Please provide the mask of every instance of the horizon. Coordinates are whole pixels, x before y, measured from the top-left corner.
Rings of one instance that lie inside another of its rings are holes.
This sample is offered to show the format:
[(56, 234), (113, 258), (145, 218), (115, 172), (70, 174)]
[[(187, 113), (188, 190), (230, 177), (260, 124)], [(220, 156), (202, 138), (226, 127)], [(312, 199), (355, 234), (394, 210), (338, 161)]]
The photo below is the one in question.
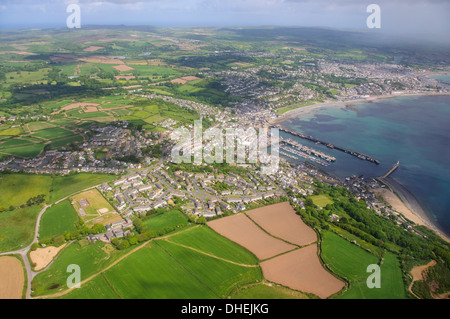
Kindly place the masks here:
[[(450, 26), (450, 22), (447, 16), (450, 11), (450, 3), (442, 0), (420, 0), (391, 2), (384, 0), (363, 2), (355, 0), (334, 1), (330, 0), (264, 0), (233, 0), (229, 1), (221, 0), (55, 0), (33, 1), (29, 0), (5, 0), (0, 2), (0, 30), (65, 28), (67, 17), (71, 14), (66, 12), (69, 4), (78, 4), (81, 11), (81, 28), (88, 26), (116, 26), (189, 27), (305, 27), (328, 28), (349, 31), (367, 31), (371, 33), (401, 37), (412, 37), (446, 43), (450, 41), (447, 35)], [(368, 28), (366, 19), (372, 14), (366, 10), (370, 3), (376, 3), (380, 8), (381, 28)]]

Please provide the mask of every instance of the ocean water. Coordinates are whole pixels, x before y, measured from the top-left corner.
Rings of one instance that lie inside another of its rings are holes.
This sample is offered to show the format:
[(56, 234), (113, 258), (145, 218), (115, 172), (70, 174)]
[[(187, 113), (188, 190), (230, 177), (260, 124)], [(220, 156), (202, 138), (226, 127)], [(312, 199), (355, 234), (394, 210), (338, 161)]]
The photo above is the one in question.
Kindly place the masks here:
[(368, 155), (380, 161), (380, 165), (368, 162), (337, 150), (333, 150), (318, 144), (280, 132), (280, 136), (292, 138), (302, 144), (313, 147), (335, 157), (337, 161), (326, 167), (320, 166), (326, 171), (341, 177), (356, 175), (371, 177), (381, 176), (400, 160), (400, 167), (390, 176), (404, 186), (413, 194), (432, 220), (445, 232), (450, 236), (450, 94), (440, 96), (397, 97), (366, 103), (352, 102), (357, 109), (349, 108), (327, 108), (319, 109), (310, 114), (286, 120), (282, 125), (287, 128), (308, 134), (327, 142)]

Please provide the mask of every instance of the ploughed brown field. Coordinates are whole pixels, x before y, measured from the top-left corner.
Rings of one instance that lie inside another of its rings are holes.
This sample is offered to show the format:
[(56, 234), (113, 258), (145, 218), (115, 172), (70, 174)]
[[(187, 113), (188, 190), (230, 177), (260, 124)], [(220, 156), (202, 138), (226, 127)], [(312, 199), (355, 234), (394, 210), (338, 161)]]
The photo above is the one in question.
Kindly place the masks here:
[(21, 264), (19, 260), (13, 257), (5, 256), (0, 258), (0, 299), (20, 299), (22, 296), (22, 292), (24, 285), (24, 272)]
[(247, 217), (243, 214), (238, 214), (236, 215), (227, 217), (212, 221), (207, 223), (213, 230), (246, 248), (254, 254), (258, 259), (263, 260), (293, 249), (297, 247), (270, 236), (262, 230)]
[(284, 202), (252, 210), (235, 215), (226, 217), (208, 222), (207, 225), (220, 234), (248, 249), (261, 261), (260, 265), (265, 279), (299, 291), (311, 293), (321, 298), (326, 298), (336, 293), (345, 287), (345, 283), (335, 277), (324, 268), (319, 260), (317, 242), (317, 236), (314, 230), (307, 226), (295, 212), (288, 202)]
[(274, 236), (294, 244), (301, 246), (307, 245), (317, 241), (317, 236), (314, 230), (307, 226), (297, 214), (288, 202), (284, 202), (248, 211), (246, 213), (252, 220), (269, 233)]
[(321, 264), (317, 255), (317, 245), (315, 244), (292, 251), (272, 259), (264, 261), (260, 264), (265, 278), (270, 281), (275, 282), (296, 290), (313, 293), (321, 298), (326, 298), (340, 291), (346, 285), (342, 281), (336, 278), (324, 269)]

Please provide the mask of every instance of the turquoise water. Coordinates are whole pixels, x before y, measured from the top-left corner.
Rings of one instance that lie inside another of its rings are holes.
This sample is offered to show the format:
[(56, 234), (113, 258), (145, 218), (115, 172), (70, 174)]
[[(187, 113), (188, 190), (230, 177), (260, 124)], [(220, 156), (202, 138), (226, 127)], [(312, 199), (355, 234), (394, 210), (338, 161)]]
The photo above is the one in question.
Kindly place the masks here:
[[(304, 145), (311, 146), (337, 158), (336, 162), (323, 169), (340, 177), (359, 175), (370, 177), (381, 176), (391, 168), (394, 163), (400, 160), (400, 166), (390, 177), (406, 187), (417, 199), (430, 216), (444, 232), (450, 235), (450, 95), (444, 96), (396, 97), (363, 104), (353, 103), (358, 109), (340, 108), (325, 108), (314, 111), (314, 113), (285, 121), (282, 126), (311, 135), (317, 138), (370, 156), (381, 161), (379, 165), (364, 161), (339, 151), (298, 138), (294, 138)], [(280, 136), (288, 136), (281, 132)]]

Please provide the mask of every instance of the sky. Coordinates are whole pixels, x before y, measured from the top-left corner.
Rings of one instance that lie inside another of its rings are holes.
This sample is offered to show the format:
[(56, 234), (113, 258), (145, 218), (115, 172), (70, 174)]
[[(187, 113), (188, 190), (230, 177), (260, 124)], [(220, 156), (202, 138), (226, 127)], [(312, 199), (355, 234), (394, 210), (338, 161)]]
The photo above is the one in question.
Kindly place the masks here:
[(330, 27), (341, 29), (368, 29), (366, 21), (371, 13), (366, 11), (368, 5), (377, 4), (381, 10), (380, 15), (381, 28), (371, 31), (395, 34), (414, 34), (439, 38), (449, 38), (450, 24), (450, 0), (287, 0), (0, 0), (0, 29), (29, 28), (66, 27), (66, 19), (71, 14), (66, 12), (67, 6), (72, 3), (78, 3), (81, 11), (81, 28), (85, 25), (122, 25), (183, 26), (308, 26)]

